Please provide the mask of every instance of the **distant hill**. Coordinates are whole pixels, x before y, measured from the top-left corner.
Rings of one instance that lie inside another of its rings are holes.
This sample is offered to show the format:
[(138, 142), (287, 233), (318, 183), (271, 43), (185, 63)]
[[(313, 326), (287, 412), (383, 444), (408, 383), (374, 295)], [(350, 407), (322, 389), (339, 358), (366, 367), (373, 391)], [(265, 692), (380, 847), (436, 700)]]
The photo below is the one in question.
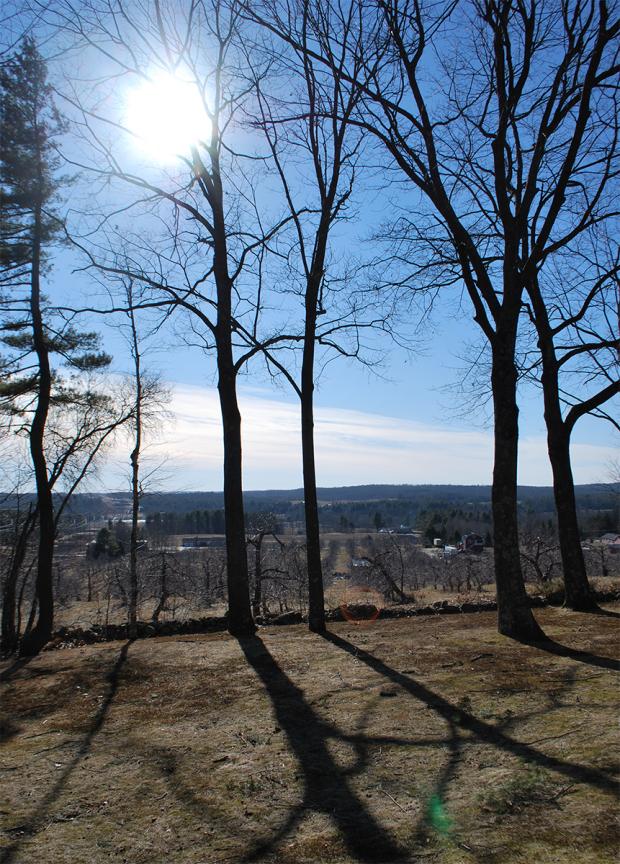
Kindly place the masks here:
[[(407, 508), (414, 513), (422, 509), (458, 507), (490, 508), (491, 487), (487, 485), (448, 485), (371, 484), (367, 485), (318, 488), (318, 495), (321, 506), (329, 508), (349, 504), (351, 509), (371, 509), (375, 505), (391, 503), (391, 509)], [(151, 493), (144, 496), (141, 508), (146, 515), (159, 512), (184, 513), (199, 510), (217, 510), (223, 508), (223, 493), (212, 491), (168, 492)], [(90, 515), (100, 517), (114, 517), (127, 511), (130, 506), (129, 492), (106, 492), (102, 493), (82, 493), (74, 495), (71, 504), (71, 512), (76, 515)], [(289, 490), (267, 490), (247, 491), (244, 496), (246, 511), (273, 510), (281, 512), (302, 511), (303, 488)], [(620, 483), (577, 485), (576, 490), (578, 505), (581, 510), (599, 510), (612, 507), (620, 494)], [(540, 512), (553, 511), (553, 493), (551, 487), (518, 486), (519, 502), (524, 509)], [(15, 499), (12, 495), (3, 495), (0, 509), (14, 507)]]
[[(405, 502), (424, 507), (461, 505), (490, 506), (491, 498), (491, 487), (480, 485), (427, 484), (423, 485), (370, 484), (357, 486), (331, 487), (320, 487), (317, 492), (320, 503), (324, 505), (346, 503)], [(223, 507), (223, 492), (180, 492), (176, 493), (159, 493), (145, 496), (142, 505), (143, 512), (185, 512), (198, 509), (211, 509)], [(247, 510), (272, 509), (274, 505), (285, 503), (302, 503), (304, 495), (302, 488), (288, 490), (263, 490), (246, 492), (244, 498)], [(620, 484), (588, 484), (575, 487), (579, 506), (586, 509), (597, 509), (608, 507), (613, 493), (620, 494)], [(534, 509), (553, 510), (553, 492), (552, 487), (518, 486), (518, 495), (521, 503), (535, 505)]]

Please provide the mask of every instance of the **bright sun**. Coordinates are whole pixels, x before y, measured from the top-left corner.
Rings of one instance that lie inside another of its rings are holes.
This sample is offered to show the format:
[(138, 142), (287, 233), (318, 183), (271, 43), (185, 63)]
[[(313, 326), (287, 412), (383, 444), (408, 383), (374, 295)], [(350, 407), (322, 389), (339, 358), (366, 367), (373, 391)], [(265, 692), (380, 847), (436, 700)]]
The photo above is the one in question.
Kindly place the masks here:
[(126, 101), (125, 122), (128, 128), (133, 134), (140, 149), (152, 159), (161, 163), (171, 162), (181, 155), (188, 155), (191, 147), (208, 136), (209, 124), (197, 87), (169, 73), (161, 72), (128, 93)]

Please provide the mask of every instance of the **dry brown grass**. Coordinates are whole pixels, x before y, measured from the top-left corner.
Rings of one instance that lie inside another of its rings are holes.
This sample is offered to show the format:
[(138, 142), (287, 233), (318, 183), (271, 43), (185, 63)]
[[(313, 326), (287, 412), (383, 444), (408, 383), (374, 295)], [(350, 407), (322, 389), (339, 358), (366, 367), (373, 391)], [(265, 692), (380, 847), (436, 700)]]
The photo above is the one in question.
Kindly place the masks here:
[(617, 852), (613, 780), (618, 688), (613, 665), (617, 619), (545, 608), (536, 615), (555, 642), (546, 648), (522, 646), (496, 635), (494, 616), (485, 614), (379, 621), (370, 626), (334, 625), (328, 640), (309, 634), (304, 627), (268, 628), (243, 644), (225, 635), (187, 636), (49, 652), (15, 670), (4, 664), (1, 828), (2, 864), (112, 862), (116, 864), (207, 864), (254, 859), (272, 862), (432, 861), (442, 864), (612, 864)]

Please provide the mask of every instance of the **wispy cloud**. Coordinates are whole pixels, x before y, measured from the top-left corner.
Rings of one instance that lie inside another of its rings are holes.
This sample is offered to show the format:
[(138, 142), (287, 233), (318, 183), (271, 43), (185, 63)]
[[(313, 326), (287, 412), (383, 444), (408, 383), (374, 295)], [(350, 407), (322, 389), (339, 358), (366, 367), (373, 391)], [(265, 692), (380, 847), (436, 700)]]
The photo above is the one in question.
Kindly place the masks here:
[[(492, 480), (493, 442), (491, 433), (423, 423), (359, 411), (323, 407), (316, 410), (315, 422), (317, 479), (320, 486), (352, 485), (370, 483), (443, 483), (488, 484)], [(222, 485), (222, 439), (217, 391), (213, 388), (175, 385), (170, 407), (175, 420), (161, 433), (152, 451), (168, 454), (165, 485), (169, 489), (220, 489)], [(302, 486), (299, 404), (277, 399), (254, 388), (241, 391), (240, 402), (243, 420), (244, 481), (246, 489), (289, 488)], [(547, 485), (551, 480), (543, 436), (523, 438), (521, 444), (519, 481), (524, 484)], [(576, 483), (604, 480), (604, 464), (614, 456), (613, 449), (577, 443), (573, 449)], [(115, 485), (108, 470), (105, 478), (108, 485)]]

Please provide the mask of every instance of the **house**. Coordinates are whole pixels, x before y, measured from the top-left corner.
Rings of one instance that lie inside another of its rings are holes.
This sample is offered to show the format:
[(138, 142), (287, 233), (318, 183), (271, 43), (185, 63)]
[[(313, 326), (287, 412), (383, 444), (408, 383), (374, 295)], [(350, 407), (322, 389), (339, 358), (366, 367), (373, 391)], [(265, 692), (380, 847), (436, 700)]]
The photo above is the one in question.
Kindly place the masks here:
[(470, 534), (464, 535), (459, 546), (460, 550), (464, 552), (481, 553), (484, 548), (484, 539), (479, 535), (471, 532)]
[(620, 534), (612, 533), (606, 533), (600, 538), (599, 543), (607, 548), (608, 551), (613, 554), (620, 553)]
[(185, 536), (182, 537), (178, 545), (183, 549), (194, 548), (220, 548), (226, 545), (225, 537), (221, 536), (207, 535), (196, 535), (191, 537)]

